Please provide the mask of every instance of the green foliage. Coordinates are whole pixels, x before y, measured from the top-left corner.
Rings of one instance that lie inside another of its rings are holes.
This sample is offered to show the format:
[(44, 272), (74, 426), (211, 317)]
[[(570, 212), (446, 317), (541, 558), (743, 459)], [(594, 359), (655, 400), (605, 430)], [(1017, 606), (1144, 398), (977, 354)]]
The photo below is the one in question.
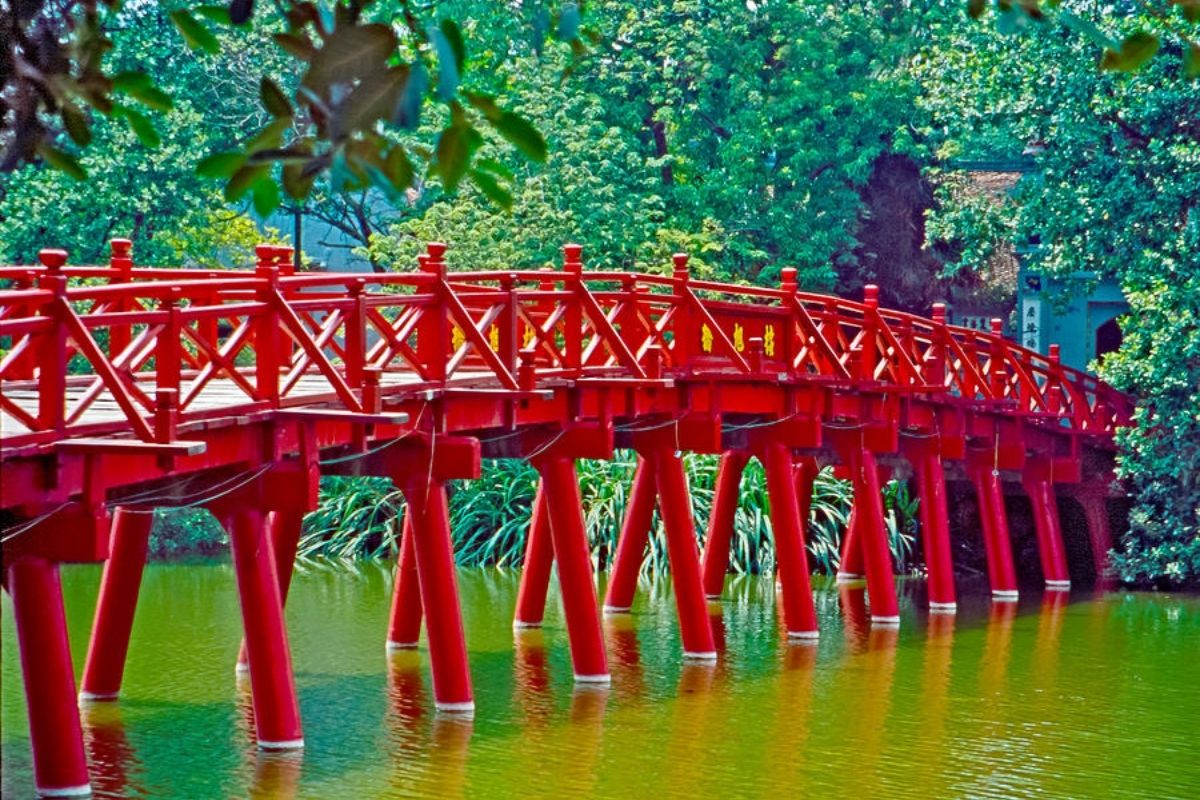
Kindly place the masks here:
[(151, 531), (148, 551), (151, 558), (161, 559), (187, 556), (223, 554), (228, 551), (229, 542), (225, 531), (213, 516), (204, 509), (193, 508), (157, 509)]
[(976, 242), (1008, 227), (1010, 241), (1026, 251), (1029, 265), (1059, 277), (1088, 272), (1119, 280), (1132, 309), (1122, 320), (1123, 347), (1098, 365), (1101, 376), (1139, 398), (1134, 427), (1120, 432), (1118, 473), (1136, 498), (1129, 531), (1117, 548), (1112, 562), (1121, 579), (1135, 583), (1195, 583), (1200, 581), (1200, 311), (1200, 215), (1195, 202), (1200, 181), (1200, 84), (1176, 77), (1187, 56), (1176, 46), (1164, 46), (1151, 60), (1144, 57), (1149, 44), (1116, 46), (1121, 58), (1142, 61), (1133, 75), (1095, 70), (1093, 37), (1077, 35), (1081, 24), (1096, 31), (1169, 33), (1169, 25), (1151, 10), (1135, 11), (1094, 11), (1089, 18), (1073, 17), (1068, 28), (1052, 20), (1017, 37), (998, 37), (976, 26), (950, 26), (919, 67), (927, 90), (922, 99), (944, 141), (932, 143), (940, 149), (967, 151), (975, 141), (1030, 144), (1038, 169), (1020, 183), (1013, 202), (1000, 209), (1009, 219), (998, 229), (956, 224), (971, 215), (944, 211), (945, 234)]
[[(666, 270), (671, 250), (688, 249), (700, 275), (774, 282), (782, 265), (796, 265), (807, 288), (832, 287), (836, 262), (852, 260), (863, 205), (859, 195), (878, 157), (886, 153), (923, 154), (913, 134), (913, 102), (919, 88), (901, 66), (918, 45), (909, 35), (931, 12), (894, 8), (895, 4), (744, 3), (740, 1), (654, 3), (608, 0), (586, 6), (602, 44), (572, 66), (565, 54), (520, 54), (506, 61), (495, 58), (508, 32), (493, 7), (467, 2), (445, 3), (446, 12), (474, 32), (480, 65), (473, 70), (472, 86), (522, 111), (537, 129), (547, 132), (549, 156), (545, 164), (526, 164), (494, 175), (498, 185), (511, 185), (512, 203), (508, 214), (496, 206), (483, 186), (450, 200), (429, 189), (412, 211), (369, 245), (371, 259), (394, 269), (410, 269), (420, 241), (435, 237), (452, 243), (451, 263), (465, 268), (534, 267), (557, 263), (560, 243), (581, 242), (594, 267)], [(493, 143), (479, 149), (480, 164), (504, 155)], [(567, 84), (559, 79), (565, 69), (572, 69)]]
[[(449, 500), (451, 532), (458, 564), (465, 566), (517, 566), (523, 563), (529, 520), (537, 486), (537, 473), (527, 462), (511, 460), (485, 461), (480, 480), (451, 483)], [(319, 508), (307, 517), (299, 551), (301, 556), (354, 557), (395, 557), (404, 504), (402, 496), (387, 480), (374, 478), (328, 478), (323, 481)], [(637, 461), (633, 452), (623, 451), (610, 461), (580, 460), (577, 466), (582, 503), (593, 561), (602, 570), (611, 565)], [(775, 559), (765, 475), (756, 460), (749, 465), (743, 479), (731, 550), (731, 569), (741, 574), (774, 570)], [(814, 488), (808, 546), (814, 570), (835, 573), (852, 496), (848, 482), (834, 479), (828, 469), (820, 474)], [(912, 571), (917, 509), (904, 484), (892, 482), (885, 491), (886, 518), (894, 557), (900, 570)], [(706, 530), (719, 460), (714, 456), (693, 455), (684, 458), (697, 530)], [(647, 575), (668, 572), (666, 545), (660, 520), (655, 521), (643, 570)]]

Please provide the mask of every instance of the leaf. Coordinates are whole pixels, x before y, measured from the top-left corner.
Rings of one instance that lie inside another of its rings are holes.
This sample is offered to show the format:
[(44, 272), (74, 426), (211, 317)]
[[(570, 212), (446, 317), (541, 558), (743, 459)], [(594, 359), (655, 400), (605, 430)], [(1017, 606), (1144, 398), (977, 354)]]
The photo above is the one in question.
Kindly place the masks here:
[(984, 12), (986, 4), (986, 0), (968, 0), (967, 8), (967, 12), (970, 17), (974, 19), (979, 19)]
[(281, 197), (279, 187), (274, 180), (268, 176), (260, 179), (253, 184), (252, 193), (253, 205), (260, 217), (267, 217), (279, 206)]
[(291, 105), (282, 91), (274, 81), (264, 76), (260, 82), (260, 98), (263, 106), (273, 117), (291, 117), (293, 113)]
[(482, 159), (477, 162), (477, 168), (486, 170), (506, 179), (511, 181), (514, 177), (514, 173), (503, 164), (493, 159)]
[(170, 13), (169, 17), (191, 49), (214, 54), (218, 53), (220, 48), (218, 40), (205, 26), (194, 18), (187, 9), (179, 9)]
[(195, 168), (196, 174), (201, 177), (227, 180), (232, 177), (234, 173), (246, 163), (246, 157), (243, 153), (230, 151), (212, 153), (200, 161)]
[(512, 210), (513, 200), (511, 193), (501, 186), (493, 174), (477, 169), (472, 169), (469, 173), (473, 183), (481, 190), (488, 199), (505, 210)]
[(455, 124), (445, 128), (439, 137), (436, 149), (436, 169), (442, 180), (443, 186), (449, 191), (454, 191), (467, 170), (470, 154), (470, 148), (468, 136), (469, 126), (462, 124)]
[(143, 146), (150, 148), (157, 148), (161, 143), (160, 137), (153, 124), (146, 116), (135, 110), (124, 106), (119, 106), (114, 108), (114, 113), (125, 117), (130, 127)]
[(515, 146), (525, 155), (532, 160), (540, 163), (545, 161), (547, 156), (547, 146), (543, 136), (526, 120), (513, 112), (505, 111), (498, 118), (490, 121), (499, 134)]
[(232, 24), (230, 11), (226, 6), (212, 5), (203, 5), (195, 8), (196, 13), (210, 21), (220, 25), (228, 25)]
[(37, 145), (37, 153), (52, 167), (68, 175), (78, 181), (86, 180), (87, 174), (74, 156), (45, 143)]
[(65, 130), (73, 141), (82, 148), (91, 142), (92, 134), (85, 115), (74, 105), (64, 104), (61, 110), (61, 116)]
[(255, 182), (264, 176), (269, 174), (269, 167), (265, 165), (245, 165), (238, 169), (230, 178), (224, 190), (224, 198), (230, 202), (235, 202), (241, 199)]
[(291, 127), (292, 121), (290, 117), (281, 117), (274, 120), (261, 130), (246, 144), (245, 149), (247, 153), (253, 153), (260, 150), (278, 147), (282, 140), (282, 135)]
[(1143, 31), (1139, 31), (1125, 38), (1121, 44), (1119, 50), (1107, 49), (1104, 53), (1101, 60), (1101, 69), (1108, 71), (1116, 71), (1129, 72), (1135, 71), (1149, 61), (1159, 49), (1160, 40), (1157, 36)]
[(454, 62), (460, 75), (465, 69), (466, 50), (464, 40), (459, 27), (454, 20), (448, 18), (441, 20), (440, 29), (453, 52)]
[(384, 173), (397, 189), (411, 187), (414, 175), (414, 170), (405, 148), (398, 144), (392, 147), (387, 156), (384, 163)]
[(290, 33), (276, 33), (273, 38), (277, 45), (287, 53), (302, 61), (310, 61), (315, 55), (317, 50), (308, 37), (300, 34)]
[(412, 66), (406, 83), (398, 101), (391, 122), (404, 130), (415, 130), (419, 124), (421, 109), (429, 83), (427, 73), (423, 64), (419, 61), (415, 61)]
[(1183, 64), (1185, 77), (1193, 78), (1200, 76), (1200, 45), (1193, 44), (1188, 47), (1184, 54)]
[(153, 86), (153, 80), (146, 72), (140, 71), (126, 71), (111, 76), (112, 88), (116, 91), (128, 91), (132, 89), (143, 88), (147, 88)]
[(126, 94), (150, 108), (160, 111), (170, 111), (174, 106), (172, 98), (163, 91), (153, 86), (145, 86), (125, 90)]
[(490, 120), (494, 120), (500, 117), (503, 112), (496, 103), (494, 97), (475, 93), (464, 93), (465, 97), (470, 104), (481, 112)]
[(374, 69), (386, 61), (396, 47), (397, 40), (391, 28), (381, 24), (343, 26), (336, 29), (312, 58), (310, 67), (303, 80), (304, 85), (317, 88), (352, 80)]
[(446, 102), (453, 98), (457, 90), (460, 78), (456, 55), (453, 48), (445, 34), (440, 29), (431, 28), (427, 33), (437, 53), (438, 67), (438, 98)]
[(396, 106), (408, 75), (408, 67), (394, 67), (366, 76), (334, 111), (332, 124), (336, 135), (345, 135), (353, 131), (370, 129), (378, 120), (389, 117)]
[(286, 163), (282, 169), (282, 182), (284, 190), (292, 199), (301, 200), (307, 197), (310, 192), (318, 170), (306, 170), (304, 164), (296, 163)]

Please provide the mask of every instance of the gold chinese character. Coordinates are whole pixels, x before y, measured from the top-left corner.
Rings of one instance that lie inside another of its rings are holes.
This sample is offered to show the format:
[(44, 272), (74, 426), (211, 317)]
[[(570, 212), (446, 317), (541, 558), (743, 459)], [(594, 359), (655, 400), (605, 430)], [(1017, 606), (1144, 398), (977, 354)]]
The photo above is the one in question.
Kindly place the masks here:
[(764, 352), (767, 357), (774, 357), (775, 353), (775, 330), (773, 325), (767, 325), (764, 330), (763, 345)]
[(733, 331), (733, 341), (736, 351), (740, 353), (744, 351), (745, 344), (744, 339), (744, 330), (742, 325), (735, 323)]
[(701, 332), (701, 343), (702, 351), (706, 353), (711, 353), (713, 345), (713, 335), (712, 331), (707, 324), (703, 324)]
[(462, 346), (465, 341), (465, 335), (461, 328), (460, 329), (457, 325), (452, 328), (452, 335), (451, 339), (452, 349), (456, 351)]
[(499, 331), (497, 325), (492, 325), (489, 329), (489, 344), (494, 351), (499, 351)]

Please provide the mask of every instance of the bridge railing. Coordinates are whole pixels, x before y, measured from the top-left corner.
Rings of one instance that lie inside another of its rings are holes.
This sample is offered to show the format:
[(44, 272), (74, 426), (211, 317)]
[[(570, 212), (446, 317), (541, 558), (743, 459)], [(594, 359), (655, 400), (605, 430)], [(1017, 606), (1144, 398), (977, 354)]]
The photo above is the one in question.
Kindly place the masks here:
[(289, 248), (261, 247), (255, 271), (134, 270), (122, 244), (109, 268), (70, 268), (62, 251), (44, 251), (40, 268), (0, 269), (14, 287), (0, 292), (0, 342), (9, 342), (0, 360), (0, 410), (17, 424), (5, 434), (6, 447), (125, 426), (144, 441), (169, 440), (180, 420), (329, 399), (352, 411), (364, 410), (382, 393), (435, 389), (455, 380), (520, 389), (548, 379), (606, 375), (647, 380), (663, 376), (742, 374), (814, 381), (878, 392), (917, 392), (972, 406), (1029, 416), (1069, 430), (1106, 436), (1129, 419), (1129, 400), (1097, 380), (1003, 338), (997, 325), (990, 334), (947, 325), (941, 307), (929, 319), (880, 308), (872, 286), (862, 303), (800, 291), (790, 268), (777, 288), (735, 286), (691, 279), (686, 256), (676, 256), (671, 275), (584, 271), (579, 246), (567, 246), (562, 269), (447, 273), (443, 245), (432, 245), (415, 272), (380, 274), (291, 274)]

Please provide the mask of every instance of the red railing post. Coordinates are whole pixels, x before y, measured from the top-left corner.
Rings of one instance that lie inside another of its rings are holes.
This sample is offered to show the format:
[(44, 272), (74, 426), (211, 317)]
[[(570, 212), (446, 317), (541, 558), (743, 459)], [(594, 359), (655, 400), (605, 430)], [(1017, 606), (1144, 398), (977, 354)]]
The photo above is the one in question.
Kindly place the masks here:
[[(133, 260), (131, 256), (132, 243), (129, 239), (113, 238), (110, 242), (110, 284), (126, 284), (132, 282)], [(109, 330), (108, 350), (110, 359), (114, 359), (127, 348), (132, 339), (131, 330), (132, 326), (128, 323), (113, 324)], [(136, 300), (117, 300), (115, 311), (126, 311), (137, 310)]]
[(363, 385), (363, 372), (365, 364), (367, 342), (366, 337), (367, 307), (365, 293), (365, 279), (359, 278), (349, 285), (348, 290), (352, 303), (351, 308), (345, 319), (344, 352), (345, 356), (345, 375), (347, 384), (354, 389), (361, 389)]
[[(790, 375), (794, 372), (796, 358), (802, 346), (797, 334), (797, 321), (794, 317), (794, 307), (789, 307), (789, 314), (780, 336), (776, 358), (786, 364), (786, 372)], [(793, 267), (785, 267), (781, 270), (780, 289), (785, 295), (791, 297), (797, 294), (799, 289), (797, 278), (798, 270)]]
[(1062, 409), (1062, 370), (1059, 344), (1050, 344), (1048, 358), (1050, 365), (1046, 382), (1043, 387), (1047, 410), (1052, 413), (1059, 413)]
[(421, 312), (421, 318), (417, 327), (417, 354), (433, 382), (438, 382), (446, 380), (449, 355), (453, 355), (450, 349), (450, 329), (446, 304), (444, 299), (446, 270), (443, 258), (446, 250), (446, 245), (439, 242), (427, 243), (427, 253), (424, 258), (418, 258), (423, 287), (433, 295), (434, 301)]
[(68, 329), (62, 315), (61, 305), (65, 300), (67, 289), (67, 278), (61, 271), (67, 260), (66, 250), (45, 249), (39, 252), (39, 260), (47, 270), (38, 277), (38, 288), (53, 293), (55, 300), (43, 306), (42, 315), (50, 318), (52, 325), (39, 350), (38, 410), (38, 420), (41, 427), (46, 430), (62, 431), (65, 427), (65, 421)]
[(991, 335), (990, 348), (990, 355), (989, 386), (993, 399), (998, 400), (1004, 399), (1007, 392), (1007, 376), (1006, 363), (1007, 349), (1003, 334), (1003, 320), (994, 317), (990, 322)]
[(639, 455), (627, 504), (604, 600), (604, 610), (605, 614), (629, 612), (632, 605), (653, 519), (656, 497), (656, 481), (654, 467), (647, 459)]
[(276, 408), (279, 403), (280, 370), (284, 365), (280, 349), (278, 312), (275, 305), (278, 288), (278, 273), (276, 247), (271, 245), (260, 245), (255, 248), (258, 259), (255, 274), (264, 284), (259, 290), (259, 302), (263, 305), (257, 312), (257, 318), (254, 323), (254, 342), (257, 391), (260, 399), (268, 402)]
[(690, 292), (690, 271), (688, 266), (689, 256), (685, 253), (677, 253), (672, 256), (673, 264), (672, 277), (675, 283), (675, 311), (672, 323), (672, 339), (671, 348), (672, 366), (690, 372), (690, 361), (694, 348), (696, 333), (694, 314), (687, 296)]
[(582, 369), (583, 337), (583, 311), (582, 302), (578, 294), (586, 290), (582, 278), (583, 265), (581, 260), (582, 246), (578, 244), (565, 244), (563, 248), (563, 270), (567, 275), (565, 287), (568, 291), (568, 298), (564, 301), (567, 307), (564, 316), (564, 342), (566, 366), (570, 371), (577, 373)]
[(707, 597), (717, 599), (722, 594), (726, 574), (728, 570), (731, 543), (740, 494), (740, 482), (750, 456), (746, 451), (729, 450), (722, 453), (715, 485), (702, 563), (704, 589)]
[(932, 325), (930, 346), (926, 354), (923, 367), (924, 371), (923, 379), (925, 384), (930, 386), (945, 387), (946, 382), (947, 350), (946, 307), (944, 303), (934, 303), (932, 309)]
[(874, 382), (878, 360), (877, 338), (880, 321), (878, 312), (879, 296), (879, 286), (868, 284), (864, 289), (864, 302), (865, 308), (862, 320), (862, 335), (860, 341), (860, 351), (858, 355), (859, 372), (858, 377), (861, 381)]
[(167, 295), (160, 302), (160, 310), (167, 313), (167, 322), (158, 337), (155, 350), (155, 373), (157, 390), (179, 390), (182, 367), (182, 324), (179, 304), (182, 291), (177, 287), (171, 287)]
[(520, 343), (518, 336), (519, 311), (518, 307), (519, 297), (516, 290), (516, 275), (506, 274), (500, 278), (500, 289), (505, 298), (504, 307), (496, 323), (498, 327), (498, 353), (503, 364), (515, 376), (518, 371), (518, 354)]

